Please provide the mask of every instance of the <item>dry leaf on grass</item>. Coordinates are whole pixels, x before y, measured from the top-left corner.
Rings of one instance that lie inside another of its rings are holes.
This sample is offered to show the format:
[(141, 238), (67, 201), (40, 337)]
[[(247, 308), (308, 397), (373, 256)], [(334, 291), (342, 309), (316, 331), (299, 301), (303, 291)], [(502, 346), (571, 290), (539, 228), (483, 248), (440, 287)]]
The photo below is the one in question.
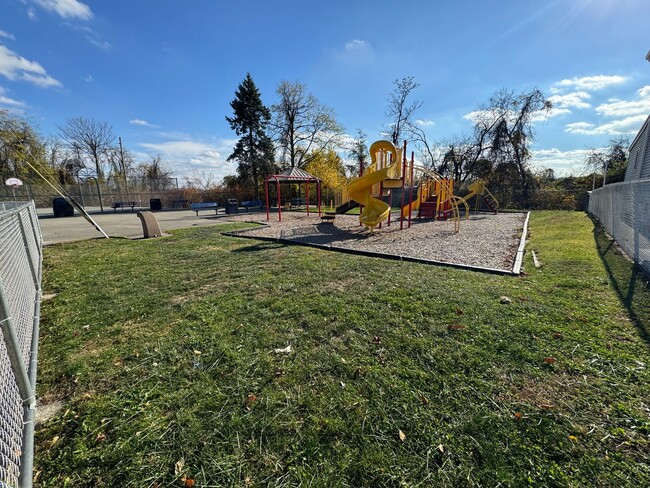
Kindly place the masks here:
[(193, 488), (195, 485), (195, 481), (194, 479), (184, 476), (181, 478), (181, 482), (182, 480), (184, 484), (183, 486), (186, 488)]
[(544, 362), (547, 364), (551, 365), (555, 363), (557, 361), (556, 358), (552, 357), (546, 357), (545, 359), (544, 357)]
[(404, 442), (406, 440), (406, 436), (404, 432), (402, 430), (398, 430), (398, 436), (401, 442)]
[(292, 348), (290, 344), (284, 348), (278, 348), (274, 349), (274, 352), (277, 354), (289, 354), (292, 352)]
[(179, 476), (182, 474), (184, 466), (184, 458), (182, 458), (176, 462), (174, 466), (174, 468), (175, 476)]

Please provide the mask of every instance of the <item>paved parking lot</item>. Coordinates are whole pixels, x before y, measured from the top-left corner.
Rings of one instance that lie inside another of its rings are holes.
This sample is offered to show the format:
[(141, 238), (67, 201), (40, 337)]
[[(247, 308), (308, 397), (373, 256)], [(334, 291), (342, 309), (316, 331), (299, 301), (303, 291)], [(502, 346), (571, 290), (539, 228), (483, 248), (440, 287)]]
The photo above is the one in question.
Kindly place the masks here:
[[(54, 217), (51, 209), (38, 209), (39, 219), (45, 245), (56, 243), (95, 238), (103, 238), (102, 234), (98, 231), (79, 214), (75, 210), (75, 217)], [(103, 214), (97, 209), (87, 209), (93, 218), (106, 234), (112, 237), (125, 237), (134, 238), (143, 236), (142, 226), (136, 211), (127, 210), (114, 212), (110, 209)], [(163, 232), (175, 229), (216, 224), (223, 221), (226, 216), (221, 208), (218, 215), (213, 211), (203, 211), (198, 218), (193, 210), (171, 210), (154, 212)], [(256, 212), (250, 212), (251, 219), (255, 219)]]

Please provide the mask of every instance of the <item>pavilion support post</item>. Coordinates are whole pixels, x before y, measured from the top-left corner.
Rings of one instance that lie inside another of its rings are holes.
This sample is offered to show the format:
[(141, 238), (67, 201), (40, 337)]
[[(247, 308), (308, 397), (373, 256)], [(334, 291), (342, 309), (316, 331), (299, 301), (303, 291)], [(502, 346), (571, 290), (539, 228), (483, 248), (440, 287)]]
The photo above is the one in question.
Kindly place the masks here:
[(279, 218), (278, 221), (281, 221), (282, 219), (281, 198), (280, 183), (278, 178), (276, 178), (277, 199), (278, 201), (278, 214)]
[(270, 210), (269, 189), (269, 177), (265, 178), (265, 186), (266, 206), (266, 213), (267, 217), (266, 220), (269, 221), (270, 217)]

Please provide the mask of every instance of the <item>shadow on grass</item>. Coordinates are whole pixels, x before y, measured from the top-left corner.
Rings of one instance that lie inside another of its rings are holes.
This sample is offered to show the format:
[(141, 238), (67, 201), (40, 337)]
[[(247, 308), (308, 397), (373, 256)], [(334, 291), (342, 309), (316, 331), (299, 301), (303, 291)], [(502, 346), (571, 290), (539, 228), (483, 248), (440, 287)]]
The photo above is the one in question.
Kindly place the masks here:
[(238, 248), (232, 250), (231, 252), (235, 253), (239, 253), (258, 252), (271, 250), (286, 247), (286, 244), (281, 243), (276, 241), (261, 241), (251, 245)]
[(648, 304), (650, 300), (650, 279), (644, 272), (641, 267), (627, 260), (617, 248), (614, 241), (607, 234), (598, 221), (592, 218), (594, 225), (594, 238), (597, 249), (605, 268), (609, 274), (610, 280), (621, 301), (627, 310), (630, 318), (637, 328), (642, 338), (650, 345), (650, 308)]

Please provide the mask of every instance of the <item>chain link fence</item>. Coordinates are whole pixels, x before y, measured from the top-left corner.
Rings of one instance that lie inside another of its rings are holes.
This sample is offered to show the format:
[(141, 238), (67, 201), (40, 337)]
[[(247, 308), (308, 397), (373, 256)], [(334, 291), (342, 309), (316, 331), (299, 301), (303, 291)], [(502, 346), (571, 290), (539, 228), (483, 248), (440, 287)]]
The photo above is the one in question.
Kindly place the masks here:
[(589, 213), (596, 217), (605, 229), (625, 252), (630, 257), (650, 275), (650, 179), (612, 184), (605, 186), (592, 192), (589, 200)]
[(41, 295), (42, 238), (34, 204), (22, 202), (0, 202), (0, 320), (2, 341), (0, 341), (0, 488), (31, 486), (35, 403), (35, 387), (39, 315)]

